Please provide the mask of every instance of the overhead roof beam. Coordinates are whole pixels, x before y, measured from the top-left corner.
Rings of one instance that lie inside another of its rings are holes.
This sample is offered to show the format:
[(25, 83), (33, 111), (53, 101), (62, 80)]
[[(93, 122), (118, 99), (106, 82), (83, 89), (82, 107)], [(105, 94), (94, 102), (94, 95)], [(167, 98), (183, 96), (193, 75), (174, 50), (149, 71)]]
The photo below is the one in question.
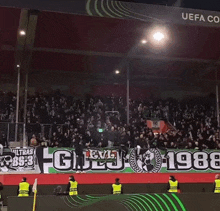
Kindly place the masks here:
[[(34, 45), (35, 35), (36, 28), (38, 15), (38, 11), (32, 10), (22, 9), (21, 11), (19, 27), (17, 35), (17, 44), (15, 49), (13, 48), (6, 48), (4, 49), (4, 45), (2, 50), (8, 50), (8, 51), (15, 50), (15, 59), (16, 63), (15, 68), (17, 64), (21, 64), (23, 70), (27, 71), (29, 68), (31, 59), (32, 51)], [(25, 35), (20, 35), (20, 30), (24, 30)]]
[(17, 34), (17, 41), (16, 48), (8, 48), (4, 49), (4, 46), (2, 46), (3, 48), (3, 50), (8, 50), (8, 51), (15, 50), (15, 69), (17, 64), (21, 64), (23, 59), (23, 53), (25, 46), (26, 39), (26, 35), (22, 36), (19, 34), (20, 30), (24, 30), (25, 34), (27, 32), (28, 22), (28, 10), (26, 9), (22, 9), (21, 12), (20, 17), (19, 28)]
[[(39, 69), (32, 69), (32, 75), (41, 73), (39, 74), (43, 75), (59, 74), (66, 75), (64, 76), (68, 78), (75, 77), (79, 77), (87, 79), (96, 80), (105, 80), (105, 79), (109, 80), (114, 78), (115, 76), (116, 75), (112, 75), (111, 78), (109, 73), (92, 73), (76, 72), (59, 70), (55, 70)], [(140, 79), (143, 81), (154, 80), (160, 80), (179, 81), (186, 81), (186, 79), (179, 77), (169, 77), (163, 76), (165, 77), (154, 75), (133, 75), (131, 81), (139, 81)], [(213, 80), (209, 79), (204, 79), (196, 78), (195, 81), (200, 82), (214, 83), (213, 82)], [(124, 77), (122, 76), (118, 76), (119, 80)], [(217, 81), (220, 83), (220, 80)]]
[[(102, 52), (93, 51), (77, 50), (62, 49), (46, 48), (37, 47), (33, 48), (33, 51), (44, 52), (60, 53), (67, 54), (72, 54), (90, 56), (97, 56), (112, 57), (116, 57), (120, 58), (125, 57), (133, 59), (149, 59), (165, 61), (172, 61), (191, 62), (208, 63), (212, 63), (216, 61), (214, 60), (210, 60), (191, 58), (187, 58), (171, 57), (167, 57), (155, 55), (138, 55), (132, 54), (128, 55), (125, 53), (120, 53)], [(217, 64), (220, 64), (220, 61), (218, 61)]]

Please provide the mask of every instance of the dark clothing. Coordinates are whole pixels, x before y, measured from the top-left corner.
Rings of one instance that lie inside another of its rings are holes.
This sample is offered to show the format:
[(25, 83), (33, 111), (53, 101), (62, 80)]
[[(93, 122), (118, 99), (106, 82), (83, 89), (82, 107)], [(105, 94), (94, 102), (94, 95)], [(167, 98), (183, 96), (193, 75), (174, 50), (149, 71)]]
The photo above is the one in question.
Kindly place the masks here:
[(70, 147), (71, 143), (71, 139), (68, 137), (64, 137), (62, 141), (63, 143), (63, 147)]
[(0, 183), (0, 201), (3, 201), (2, 195), (3, 185), (4, 184)]
[(80, 171), (83, 171), (83, 155), (76, 155), (76, 164), (75, 168), (77, 172), (78, 168), (78, 164), (80, 167)]
[(76, 144), (75, 147), (75, 151), (76, 155), (81, 156), (83, 156), (83, 146), (80, 144)]
[(69, 192), (71, 184), (69, 183), (71, 182), (69, 182), (66, 189), (66, 192)]
[(4, 145), (3, 146), (3, 147), (7, 147), (8, 149), (8, 145), (7, 138), (5, 137), (1, 137), (0, 140), (0, 144)]
[(115, 131), (109, 131), (108, 134), (108, 140), (114, 143), (114, 142), (118, 140), (118, 136), (119, 136), (117, 132)]
[(215, 191), (215, 187), (216, 185), (214, 181), (212, 191), (213, 192)]
[(120, 143), (121, 144), (126, 145), (129, 140), (130, 142), (130, 136), (126, 134), (126, 135), (121, 136)]
[(119, 147), (119, 153), (120, 157), (125, 159), (128, 153), (128, 149), (126, 145), (122, 144), (120, 144)]
[(80, 166), (80, 170), (83, 171), (83, 146), (81, 144), (77, 144), (75, 147), (76, 159), (76, 167), (75, 165), (76, 172), (78, 169), (78, 165)]

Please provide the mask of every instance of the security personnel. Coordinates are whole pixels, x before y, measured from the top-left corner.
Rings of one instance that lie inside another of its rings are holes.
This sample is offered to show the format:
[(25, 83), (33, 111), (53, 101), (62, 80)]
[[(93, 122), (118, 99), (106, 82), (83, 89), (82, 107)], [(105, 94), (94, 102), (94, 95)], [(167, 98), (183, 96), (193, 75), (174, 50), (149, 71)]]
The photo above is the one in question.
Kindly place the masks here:
[(218, 173), (215, 177), (214, 188), (214, 193), (220, 193), (220, 176)]
[(178, 181), (176, 180), (174, 176), (170, 176), (169, 179), (169, 181), (167, 187), (168, 192), (173, 193), (181, 192), (180, 191), (180, 189)]
[(18, 192), (18, 197), (25, 197), (29, 196), (29, 195), (31, 192), (31, 188), (28, 182), (27, 183), (27, 178), (25, 177), (23, 177), (22, 180), (21, 184), (20, 182), (19, 184), (17, 192)]
[(115, 179), (115, 184), (112, 184), (112, 193), (115, 194), (122, 194), (123, 193), (122, 184), (120, 184), (120, 179), (118, 178)]
[(69, 182), (67, 188), (67, 190), (65, 191), (69, 192), (70, 197), (71, 196), (76, 195), (78, 195), (78, 182), (76, 181), (75, 180), (74, 176), (70, 176), (69, 178)]

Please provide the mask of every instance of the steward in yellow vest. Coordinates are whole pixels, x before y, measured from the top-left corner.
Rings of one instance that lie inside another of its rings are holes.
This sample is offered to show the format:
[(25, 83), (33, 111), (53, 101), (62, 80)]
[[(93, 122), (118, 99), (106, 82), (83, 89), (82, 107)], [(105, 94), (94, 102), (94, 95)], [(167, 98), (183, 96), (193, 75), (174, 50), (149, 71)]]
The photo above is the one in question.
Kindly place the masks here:
[(29, 196), (30, 192), (31, 194), (31, 189), (29, 183), (25, 181), (27, 181), (28, 180), (24, 177), (23, 176), (22, 181), (23, 182), (19, 183), (18, 189), (17, 193), (18, 191), (18, 197), (25, 197)]
[(74, 176), (70, 176), (69, 178), (69, 182), (67, 188), (67, 190), (65, 191), (69, 192), (70, 197), (71, 196), (76, 195), (78, 195), (78, 182), (76, 181), (75, 180)]
[(214, 193), (220, 193), (220, 177), (218, 173), (215, 177), (214, 189)]
[(122, 184), (120, 184), (120, 179), (118, 178), (115, 179), (115, 184), (112, 184), (112, 193), (115, 194), (122, 194), (123, 193)]
[(180, 192), (180, 189), (178, 181), (176, 180), (174, 176), (170, 176), (169, 179), (168, 185), (167, 188), (168, 192), (175, 193)]

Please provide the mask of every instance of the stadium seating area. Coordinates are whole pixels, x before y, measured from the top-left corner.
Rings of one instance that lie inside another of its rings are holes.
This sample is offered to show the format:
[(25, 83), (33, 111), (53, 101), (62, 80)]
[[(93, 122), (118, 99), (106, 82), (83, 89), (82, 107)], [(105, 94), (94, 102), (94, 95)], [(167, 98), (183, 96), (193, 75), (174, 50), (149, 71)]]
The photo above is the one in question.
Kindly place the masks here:
[[(33, 146), (39, 145), (55, 147), (67, 147), (72, 146), (82, 140), (85, 147), (101, 147), (126, 145), (128, 147), (134, 147), (138, 145), (144, 148), (154, 147), (163, 148), (170, 148), (203, 149), (220, 149), (219, 136), (219, 130), (217, 126), (215, 106), (215, 101), (211, 98), (203, 98), (191, 100), (184, 100), (181, 102), (173, 99), (163, 100), (142, 100), (138, 101), (130, 100), (130, 125), (126, 125), (126, 100), (122, 98), (106, 97), (88, 97), (84, 100), (75, 99), (74, 97), (68, 97), (58, 92), (51, 94), (38, 94), (28, 97), (27, 118), (27, 131), (29, 139), (29, 144)], [(0, 93), (0, 118), (1, 122), (15, 122), (15, 116), (16, 98), (14, 94), (10, 93)], [(151, 129), (147, 127), (146, 120), (152, 118), (163, 119), (170, 122), (174, 125), (175, 129), (171, 130), (164, 134), (154, 134)], [(21, 105), (20, 118), (22, 118), (23, 110)]]

